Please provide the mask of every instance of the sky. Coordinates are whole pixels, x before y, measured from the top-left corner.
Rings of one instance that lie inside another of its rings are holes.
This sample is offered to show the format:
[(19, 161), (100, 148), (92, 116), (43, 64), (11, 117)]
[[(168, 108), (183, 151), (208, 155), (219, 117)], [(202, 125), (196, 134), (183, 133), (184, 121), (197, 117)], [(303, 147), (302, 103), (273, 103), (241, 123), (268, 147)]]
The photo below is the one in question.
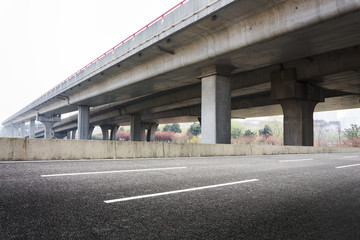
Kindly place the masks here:
[[(182, 0), (135, 0), (131, 1), (121, 0), (63, 0), (59, 1), (39, 0), (2, 0), (0, 4), (0, 107), (0, 123), (39, 97), (44, 93), (105, 52), (180, 2)], [(353, 115), (353, 113), (339, 112), (341, 116)], [(360, 115), (360, 108), (354, 113)]]
[(177, 4), (182, 0), (134, 0), (130, 1), (124, 0), (62, 0), (58, 1), (40, 0), (1, 0), (0, 5), (0, 118), (0, 123), (24, 107), (105, 52)]

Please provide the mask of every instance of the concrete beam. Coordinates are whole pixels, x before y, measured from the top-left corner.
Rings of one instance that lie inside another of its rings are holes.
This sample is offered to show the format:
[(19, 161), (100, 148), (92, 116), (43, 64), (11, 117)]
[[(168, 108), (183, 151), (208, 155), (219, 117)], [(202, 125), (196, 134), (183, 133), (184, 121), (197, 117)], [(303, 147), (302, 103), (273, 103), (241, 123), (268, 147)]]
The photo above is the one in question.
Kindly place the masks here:
[(295, 69), (296, 71), (298, 81), (312, 82), (316, 82), (320, 80), (325, 76), (331, 75), (343, 72), (350, 71), (360, 71), (360, 46), (355, 46), (349, 48), (333, 51), (296, 60), (287, 62), (283, 64), (284, 68), (289, 69)]

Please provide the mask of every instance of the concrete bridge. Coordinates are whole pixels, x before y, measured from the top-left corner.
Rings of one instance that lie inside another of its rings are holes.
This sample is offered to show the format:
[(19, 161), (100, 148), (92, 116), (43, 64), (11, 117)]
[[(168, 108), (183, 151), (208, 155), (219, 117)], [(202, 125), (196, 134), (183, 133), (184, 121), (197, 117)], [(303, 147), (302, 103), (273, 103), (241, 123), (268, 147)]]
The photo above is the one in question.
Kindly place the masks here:
[[(101, 125), (105, 138), (111, 139), (120, 125), (131, 125), (131, 141), (152, 140), (158, 123), (201, 121), (202, 128), (202, 143), (230, 143), (230, 128), (231, 118), (243, 118), (284, 114), (284, 145), (313, 146), (313, 112), (354, 108), (360, 107), (360, 0), (300, 0), (296, 1), (284, 0), (187, 0), (101, 56), (3, 122), (10, 136), (15, 136), (19, 128), (25, 137), (25, 123), (30, 122), (29, 138), (35, 137), (34, 125), (36, 119), (45, 125), (44, 138), (51, 138), (53, 130), (57, 136), (65, 137), (71, 131), (78, 130), (78, 139), (88, 139), (96, 125)], [(66, 118), (60, 116), (77, 110), (77, 116)], [(145, 128), (149, 134), (145, 138)]]

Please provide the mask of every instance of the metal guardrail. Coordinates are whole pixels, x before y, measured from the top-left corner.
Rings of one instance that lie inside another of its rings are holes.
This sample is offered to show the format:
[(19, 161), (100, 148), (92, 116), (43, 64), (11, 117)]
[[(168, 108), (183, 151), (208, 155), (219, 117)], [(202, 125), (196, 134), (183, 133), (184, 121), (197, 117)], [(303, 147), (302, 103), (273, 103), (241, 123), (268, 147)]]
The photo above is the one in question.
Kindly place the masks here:
[(141, 32), (146, 29), (165, 16), (180, 6), (184, 4), (184, 3), (189, 0), (182, 0), (182, 1), (161, 15), (140, 29), (116, 45), (115, 46), (104, 53), (97, 58), (92, 61), (88, 64), (77, 71), (73, 74), (57, 85), (49, 90), (38, 98), (31, 103), (33, 103), (37, 101), (66, 82), (74, 76), (84, 70), (88, 67), (95, 63), (102, 58), (116, 49), (126, 42), (133, 38)]

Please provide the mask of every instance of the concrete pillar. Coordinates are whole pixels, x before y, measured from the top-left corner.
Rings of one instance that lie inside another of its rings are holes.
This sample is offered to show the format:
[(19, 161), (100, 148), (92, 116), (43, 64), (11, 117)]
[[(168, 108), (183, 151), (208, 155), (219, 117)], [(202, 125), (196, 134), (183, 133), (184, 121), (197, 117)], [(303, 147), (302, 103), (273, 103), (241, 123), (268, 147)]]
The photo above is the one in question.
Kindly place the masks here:
[(12, 135), (12, 130), (10, 126), (6, 126), (5, 129), (5, 137), (11, 137)]
[(95, 126), (91, 126), (89, 127), (88, 140), (91, 140), (92, 138), (92, 136)]
[(25, 130), (25, 122), (22, 122), (20, 126), (21, 132), (21, 138), (25, 138), (25, 133), (26, 135)]
[(89, 131), (89, 125), (90, 113), (89, 106), (78, 106), (78, 139), (80, 140), (84, 140), (88, 139)]
[(76, 138), (76, 134), (77, 130), (73, 130), (71, 133), (71, 139), (75, 139)]
[(68, 131), (67, 134), (67, 139), (71, 139), (71, 131)]
[(100, 125), (101, 131), (102, 131), (103, 139), (104, 140), (110, 140), (109, 135), (110, 126), (108, 125)]
[(29, 130), (29, 138), (35, 138), (35, 119), (31, 119), (30, 121)]
[(119, 125), (112, 125), (111, 127), (110, 140), (116, 140), (117, 138), (117, 134), (119, 127)]
[(271, 73), (271, 95), (272, 99), (278, 100), (282, 107), (284, 116), (284, 145), (303, 146), (313, 146), (313, 141), (314, 137), (313, 130), (313, 114), (315, 107), (318, 102), (324, 101), (324, 92), (321, 88), (303, 83), (297, 82), (296, 71), (293, 69), (286, 69)]
[(155, 140), (155, 135), (156, 129), (157, 129), (159, 124), (153, 123), (151, 123), (148, 129), (146, 130), (148, 130), (147, 133), (146, 141), (149, 142), (154, 142)]
[(139, 115), (132, 115), (131, 120), (130, 142), (131, 141), (142, 141), (144, 133), (141, 132), (144, 132), (144, 129), (141, 123), (141, 116)]
[(313, 113), (317, 102), (305, 100), (293, 99), (287, 99), (280, 102), (283, 110), (284, 118), (284, 145), (303, 146), (313, 146), (314, 141), (313, 124)]
[(45, 127), (45, 131), (44, 138), (49, 139), (51, 139), (53, 136), (52, 126), (57, 122), (59, 122), (61, 119), (62, 118), (58, 115), (42, 115), (38, 114), (37, 117), (37, 121), (39, 121), (43, 123)]
[(9, 127), (8, 125), (6, 129), (7, 131), (6, 130), (7, 137), (12, 137), (13, 135), (13, 131), (11, 125)]
[(55, 122), (41, 122), (45, 125), (45, 129), (44, 138), (47, 139), (51, 139), (53, 137), (52, 126), (53, 126)]
[(18, 136), (18, 130), (19, 126), (17, 124), (13, 124), (11, 125), (11, 129), (12, 135), (11, 133), (12, 136), (11, 137), (17, 138)]
[(201, 142), (211, 144), (231, 144), (231, 106), (230, 83), (229, 76), (233, 68), (226, 66), (215, 65), (202, 69), (202, 74), (201, 78), (202, 82), (201, 111), (201, 119), (202, 133)]

